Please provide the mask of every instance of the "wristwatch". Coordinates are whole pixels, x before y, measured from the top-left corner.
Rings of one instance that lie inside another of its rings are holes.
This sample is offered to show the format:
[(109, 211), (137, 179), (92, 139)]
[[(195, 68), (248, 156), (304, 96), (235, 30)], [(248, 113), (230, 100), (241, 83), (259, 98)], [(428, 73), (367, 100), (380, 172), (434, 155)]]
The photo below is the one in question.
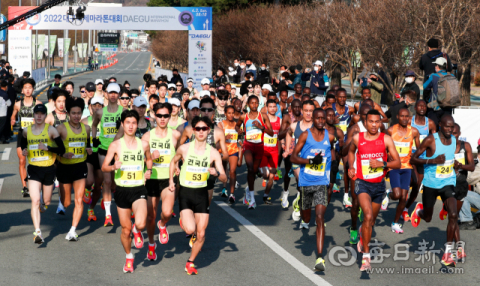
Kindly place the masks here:
[(383, 161), (383, 168), (386, 168), (387, 166), (387, 162), (385, 161)]

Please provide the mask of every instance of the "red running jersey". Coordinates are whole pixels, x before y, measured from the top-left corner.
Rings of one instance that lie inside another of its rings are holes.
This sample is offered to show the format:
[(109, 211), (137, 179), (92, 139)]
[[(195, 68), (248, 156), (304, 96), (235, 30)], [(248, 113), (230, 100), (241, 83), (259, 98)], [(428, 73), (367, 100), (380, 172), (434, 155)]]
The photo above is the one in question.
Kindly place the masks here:
[(365, 140), (364, 136), (365, 132), (359, 132), (358, 150), (356, 156), (356, 160), (357, 164), (356, 169), (356, 178), (372, 183), (378, 183), (382, 181), (385, 176), (386, 171), (383, 167), (371, 168), (369, 161), (371, 159), (375, 159), (379, 161), (386, 162), (387, 160), (387, 154), (385, 149), (384, 134), (381, 132), (377, 139), (371, 141)]

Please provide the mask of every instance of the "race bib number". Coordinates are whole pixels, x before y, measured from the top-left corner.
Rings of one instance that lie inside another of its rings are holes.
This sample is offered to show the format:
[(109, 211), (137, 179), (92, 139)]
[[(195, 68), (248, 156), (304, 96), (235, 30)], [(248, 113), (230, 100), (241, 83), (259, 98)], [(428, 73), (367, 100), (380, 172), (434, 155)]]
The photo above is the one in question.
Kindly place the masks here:
[(208, 168), (198, 167), (187, 166), (186, 169), (186, 182), (187, 186), (200, 187), (206, 187), (207, 185), (207, 180), (209, 172), (208, 173)]
[(70, 142), (68, 146), (68, 149), (67, 153), (72, 153), (75, 155), (71, 158), (73, 159), (84, 158), (85, 156), (85, 142)]
[(261, 139), (262, 131), (259, 129), (254, 128), (250, 130), (247, 130), (246, 135), (246, 140), (251, 143), (261, 143)]
[(228, 140), (226, 137), (226, 143), (237, 143), (238, 139), (238, 132), (234, 129), (226, 129), (225, 132), (225, 136), (230, 138)]
[(22, 117), (21, 120), (21, 128), (23, 129), (33, 124), (34, 122), (34, 118), (30, 117)]
[[(370, 167), (370, 160), (361, 160), (362, 170), (362, 174), (364, 179), (373, 179), (375, 178), (382, 177), (384, 173), (383, 167), (379, 167), (375, 168)], [(375, 159), (381, 162), (383, 162), (383, 160), (379, 158), (380, 159)]]
[(340, 121), (338, 125), (339, 128), (345, 133), (347, 130), (348, 124), (346, 120), (344, 121)]
[(120, 180), (122, 185), (140, 185), (144, 183), (143, 176), (143, 171), (141, 166), (137, 165), (127, 165), (125, 166), (120, 166), (122, 167), (118, 170), (120, 173)]
[(463, 165), (465, 165), (465, 153), (457, 153), (459, 154), (455, 154), (455, 160)]
[[(420, 135), (419, 137), (420, 145), (423, 141), (427, 136), (428, 135), (426, 135)], [(412, 149), (415, 150), (416, 150), (416, 144), (414, 139)]]
[(102, 127), (103, 129), (103, 137), (106, 138), (114, 138), (116, 134), (118, 131), (116, 127), (116, 123), (114, 122), (105, 122)]
[(47, 151), (41, 150), (39, 149), (39, 145), (37, 144), (32, 144), (28, 146), (29, 153), (28, 151), (28, 157), (29, 157), (31, 162), (39, 162), (48, 160), (49, 158)]
[(408, 142), (398, 142), (394, 141), (395, 146), (397, 151), (399, 155), (399, 157), (404, 157), (408, 156), (409, 152), (409, 147), (410, 143)]
[(444, 164), (437, 164), (436, 173), (436, 178), (445, 179), (443, 178), (448, 178), (454, 175), (453, 171), (454, 167), (454, 160), (446, 160)]
[(273, 137), (268, 135), (269, 134), (265, 134), (264, 137), (264, 146), (269, 147), (276, 147), (277, 145), (277, 134), (273, 134), (275, 135)]
[[(315, 176), (324, 176), (325, 172), (325, 167), (326, 165), (324, 161), (324, 158), (322, 158), (322, 163), (320, 164), (307, 164), (306, 163), (304, 172), (307, 174)], [(307, 159), (312, 159), (315, 157), (313, 156), (307, 156)]]
[(160, 153), (160, 157), (153, 161), (153, 166), (159, 168), (169, 168), (171, 160), (171, 150), (169, 149), (162, 149), (160, 150), (154, 150), (152, 151), (157, 151)]

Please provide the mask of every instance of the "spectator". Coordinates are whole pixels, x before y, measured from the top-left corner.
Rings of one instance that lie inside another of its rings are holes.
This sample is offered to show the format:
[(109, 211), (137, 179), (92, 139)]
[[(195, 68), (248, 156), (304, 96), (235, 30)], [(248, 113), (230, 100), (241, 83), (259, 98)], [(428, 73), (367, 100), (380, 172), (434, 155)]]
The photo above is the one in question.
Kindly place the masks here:
[(173, 69), (172, 71), (173, 75), (170, 81), (170, 83), (173, 83), (174, 84), (178, 82), (178, 81), (182, 81), (181, 82), (183, 86), (183, 81), (181, 77), (178, 72), (178, 69)]
[(390, 120), (390, 126), (392, 126), (398, 123), (398, 119), (397, 116), (401, 108), (407, 108), (410, 112), (410, 116), (412, 116), (416, 113), (414, 107), (416, 103), (417, 99), (417, 94), (412, 90), (408, 90), (400, 99), (399, 103), (389, 108), (385, 114)]
[(243, 83), (245, 81), (245, 77), (247, 72), (246, 64), (244, 60), (241, 60), (240, 63), (240, 68), (237, 72), (237, 75), (239, 75), (239, 83)]
[(223, 68), (219, 68), (217, 71), (215, 78), (214, 76), (214, 81), (216, 85), (216, 86), (220, 86), (222, 83), (226, 83), (229, 82), (228, 76), (226, 75), (225, 74), (225, 70)]
[(19, 78), (15, 81), (14, 85), (13, 85), (18, 95), (22, 93), (22, 83), (23, 79), (26, 79), (30, 77), (30, 72), (26, 71), (24, 71), (23, 76)]
[(252, 71), (248, 71), (245, 76), (245, 80), (242, 84), (240, 88), (240, 95), (242, 95), (242, 96), (248, 93), (248, 91), (247, 87), (252, 84), (252, 83), (254, 79), (253, 73), (250, 72)]
[(442, 108), (437, 105), (435, 107), (433, 101), (437, 98), (438, 92), (438, 82), (442, 76), (444, 76), (448, 74), (446, 70), (447, 68), (447, 60), (443, 57), (439, 57), (434, 60), (435, 68), (435, 73), (431, 75), (428, 79), (423, 85), (424, 91), (425, 96), (425, 91), (429, 91), (430, 95), (428, 100), (424, 100), (428, 103), (429, 110), (427, 116), (434, 121), (437, 126), (440, 119), (443, 115), (448, 114), (452, 115), (452, 108), (450, 107)]
[(294, 73), (295, 71), (295, 76), (292, 83), (288, 84), (288, 87), (292, 89), (294, 89), (295, 84), (300, 84), (302, 87), (302, 89), (305, 88), (305, 84), (307, 84), (303, 81), (302, 80), (302, 75), (301, 70), (302, 72), (302, 67), (299, 63), (296, 67), (295, 65)]
[[(384, 88), (381, 94), (381, 104), (390, 105), (391, 105), (392, 99), (390, 91), (388, 87), (390, 87), (390, 83), (386, 73), (385, 72), (383, 68), (383, 65), (379, 62), (377, 62), (377, 66), (378, 74), (381, 79), (380, 81), (383, 85), (384, 83)], [(419, 93), (416, 94), (419, 95)]]
[(452, 70), (452, 65), (449, 56), (445, 53), (442, 52), (439, 48), (440, 44), (439, 40), (432, 38), (427, 43), (428, 48), (428, 52), (423, 55), (422, 56), (419, 63), (419, 68), (424, 71), (424, 83), (427, 81), (430, 75), (436, 73), (435, 65), (434, 63), (436, 59), (440, 57), (446, 59), (447, 63), (446, 67), (446, 71), (451, 72)]
[[(367, 87), (370, 87), (371, 95), (371, 99), (377, 104), (381, 104), (381, 92), (383, 91), (384, 87), (382, 83), (378, 82), (379, 78), (378, 74), (374, 72), (370, 72), (368, 80), (367, 78)], [(363, 79), (360, 80), (360, 85), (362, 85), (363, 81)]]
[(54, 79), (54, 83), (51, 84), (47, 92), (47, 96), (51, 96), (52, 92), (52, 89), (55, 87), (62, 88), (62, 84), (60, 82), (62, 78), (63, 77), (59, 74), (55, 74)]
[(4, 132), (4, 128), (8, 125), (7, 122), (8, 107), (12, 106), (12, 103), (9, 98), (7, 91), (8, 86), (8, 82), (6, 80), (2, 80), (0, 84), (0, 139), (2, 143), (2, 144), (6, 144), (8, 138), (5, 137)]
[(284, 72), (281, 76), (281, 80), (280, 80), (278, 85), (276, 85), (276, 91), (279, 93), (283, 91), (287, 91), (288, 93), (288, 84), (290, 83), (288, 79), (289, 78), (289, 74), (288, 72)]
[(253, 80), (256, 80), (257, 76), (257, 70), (254, 64), (253, 64), (251, 59), (249, 58), (247, 58), (246, 61), (246, 70), (252, 72), (253, 76)]
[[(477, 209), (480, 209), (480, 164), (477, 163), (473, 172), (468, 172), (467, 181), (468, 184), (473, 186), (474, 191), (468, 191), (467, 195), (464, 199), (459, 215), (460, 224), (459, 227), (460, 230), (475, 230), (480, 227), (480, 211), (478, 211), (472, 216), (471, 206)], [(480, 160), (480, 141), (479, 139), (477, 150), (477, 160)]]
[(7, 80), (7, 79), (9, 75), (9, 73), (7, 69), (6, 69), (4, 64), (0, 64), (0, 80)]
[(258, 73), (258, 80), (256, 80), (262, 84), (269, 84), (270, 82), (270, 73), (267, 69), (267, 68), (266, 64), (262, 64), (259, 72)]
[(242, 70), (242, 68), (240, 66), (240, 61), (237, 57), (235, 60), (234, 58), (234, 65), (232, 73), (232, 81), (235, 83), (240, 83), (240, 78)]
[(321, 61), (317, 60), (314, 64), (314, 71), (310, 71), (310, 69), (307, 69), (302, 75), (301, 80), (306, 82), (306, 81), (310, 80), (310, 85), (311, 93), (317, 95), (324, 95), (329, 86), (329, 78), (324, 72), (322, 68), (323, 64)]
[(407, 70), (404, 76), (405, 76), (405, 80), (406, 84), (405, 85), (402, 89), (400, 93), (402, 95), (404, 95), (407, 91), (412, 90), (417, 94), (417, 98), (420, 99), (420, 90), (418, 86), (415, 81), (416, 79), (415, 72), (411, 70)]
[[(7, 108), (7, 118), (11, 118), (12, 112), (13, 114), (14, 103), (16, 102), (17, 94), (16, 90), (13, 86), (15, 79), (13, 76), (9, 76), (8, 81), (7, 93), (12, 104), (12, 105)], [(4, 141), (8, 141), (11, 137), (13, 135), (12, 132), (11, 123), (8, 119), (2, 133), (0, 133), (0, 137), (2, 137), (3, 135)]]

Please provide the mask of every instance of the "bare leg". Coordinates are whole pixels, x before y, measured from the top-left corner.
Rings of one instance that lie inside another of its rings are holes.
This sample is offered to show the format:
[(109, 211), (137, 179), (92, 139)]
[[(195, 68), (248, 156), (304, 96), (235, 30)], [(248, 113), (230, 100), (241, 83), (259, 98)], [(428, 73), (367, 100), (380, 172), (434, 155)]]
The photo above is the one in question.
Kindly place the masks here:
[(229, 165), (230, 187), (230, 193), (233, 194), (234, 194), (236, 181), (236, 172), (238, 160), (239, 158), (235, 156), (230, 156), (229, 159)]
[(197, 236), (195, 243), (194, 242), (189, 260), (189, 261), (193, 262), (202, 248), (205, 241), (205, 232), (208, 225), (209, 219), (209, 214), (205, 213), (198, 213), (194, 215), (196, 224), (196, 238)]
[(147, 205), (147, 232), (150, 245), (151, 243), (152, 245), (155, 241), (154, 240), (155, 224), (157, 212), (157, 209), (160, 197), (152, 197), (148, 196)]
[[(357, 230), (357, 224), (359, 209), (360, 205), (359, 202), (358, 197), (355, 192), (355, 182), (351, 179), (350, 186), (350, 190), (352, 201), (352, 206), (350, 211), (351, 217), (351, 229), (353, 230)], [(348, 174), (347, 176), (344, 177), (348, 177)], [(364, 212), (363, 208), (362, 209)]]
[(171, 190), (167, 188), (162, 191), (161, 195), (162, 201), (162, 208), (160, 225), (163, 227), (166, 225), (171, 218), (172, 217), (172, 213), (175, 201), (175, 193), (170, 191)]
[(26, 181), (25, 180), (27, 176), (26, 165), (26, 157), (22, 155), (22, 152), (21, 147), (18, 147), (17, 150), (17, 155), (19, 159), (19, 172), (21, 180), (22, 186), (22, 187), (26, 187), (27, 185)]
[(83, 198), (85, 186), (86, 179), (82, 179), (73, 182), (74, 196), (75, 207), (74, 208), (73, 215), (72, 226), (77, 227), (82, 215), (83, 211)]
[(325, 233), (324, 217), (326, 210), (326, 206), (322, 205), (316, 205), (315, 208), (315, 212), (316, 216), (315, 218), (317, 226), (316, 229), (316, 235), (317, 253), (317, 257), (321, 257), (322, 255), (324, 241)]

